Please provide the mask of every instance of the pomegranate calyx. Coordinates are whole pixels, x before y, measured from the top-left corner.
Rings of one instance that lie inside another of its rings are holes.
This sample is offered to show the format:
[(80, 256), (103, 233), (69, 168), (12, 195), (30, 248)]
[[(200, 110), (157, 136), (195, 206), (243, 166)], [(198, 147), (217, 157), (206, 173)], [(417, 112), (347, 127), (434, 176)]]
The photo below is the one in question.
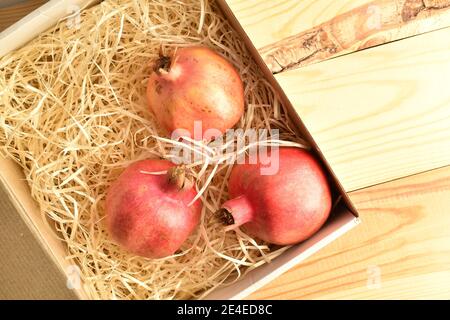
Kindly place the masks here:
[(168, 177), (168, 181), (170, 185), (175, 185), (178, 189), (182, 190), (186, 190), (192, 188), (193, 184), (193, 183), (187, 176), (186, 171), (186, 167), (183, 165), (179, 165), (177, 166), (171, 167), (167, 172)]
[(167, 56), (160, 56), (155, 65), (154, 66), (153, 70), (158, 74), (166, 74), (170, 72), (171, 58)]
[(253, 208), (249, 200), (244, 196), (240, 196), (233, 199), (228, 200), (222, 205), (221, 209), (220, 214), (222, 214), (222, 221), (229, 226), (224, 229), (227, 231), (235, 229), (239, 227), (252, 220), (254, 212)]
[(224, 224), (228, 226), (231, 225), (235, 224), (235, 222), (233, 216), (229, 210), (225, 208), (220, 208), (216, 213), (216, 214)]

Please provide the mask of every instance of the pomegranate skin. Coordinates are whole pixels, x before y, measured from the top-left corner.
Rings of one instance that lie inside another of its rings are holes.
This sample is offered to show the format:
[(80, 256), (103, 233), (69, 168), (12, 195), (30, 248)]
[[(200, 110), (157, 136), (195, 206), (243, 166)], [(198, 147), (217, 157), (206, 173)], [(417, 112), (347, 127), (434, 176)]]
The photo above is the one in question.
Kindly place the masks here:
[(228, 222), (234, 224), (227, 228), (232, 229), (242, 225), (243, 229), (249, 234), (270, 243), (281, 245), (288, 245), (298, 243), (307, 239), (320, 229), (327, 219), (331, 210), (332, 200), (330, 189), (325, 175), (320, 165), (310, 153), (301, 149), (284, 147), (279, 149), (279, 171), (274, 175), (260, 175), (260, 169), (263, 165), (259, 162), (255, 164), (238, 164), (233, 167), (229, 182), (229, 191), (231, 200), (224, 203), (222, 207), (228, 215)]
[[(184, 129), (189, 133), (191, 138), (203, 141), (206, 129), (216, 129), (217, 134), (212, 134), (213, 137), (218, 136), (234, 126), (240, 119), (244, 111), (244, 89), (242, 81), (238, 73), (229, 61), (209, 48), (198, 46), (177, 49), (172, 57), (163, 57), (159, 59), (148, 81), (147, 90), (147, 97), (149, 108), (154, 114), (159, 124), (171, 135), (175, 129)], [(195, 128), (195, 121), (201, 121), (201, 128)]]
[(185, 190), (178, 187), (173, 181), (169, 181), (168, 174), (158, 175), (145, 174), (141, 172), (155, 172), (168, 170), (175, 165), (165, 160), (143, 160), (130, 165), (109, 188), (106, 198), (106, 226), (113, 240), (124, 247), (128, 251), (134, 254), (150, 258), (161, 258), (174, 254), (197, 226), (199, 221), (202, 207), (198, 200), (188, 208), (187, 204), (197, 195), (195, 189), (191, 187)]

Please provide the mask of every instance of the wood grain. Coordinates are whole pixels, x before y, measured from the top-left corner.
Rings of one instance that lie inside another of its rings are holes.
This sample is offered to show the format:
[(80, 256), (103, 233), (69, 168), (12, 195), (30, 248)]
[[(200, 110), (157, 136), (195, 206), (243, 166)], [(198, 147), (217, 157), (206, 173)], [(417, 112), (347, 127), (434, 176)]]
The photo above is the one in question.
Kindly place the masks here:
[[(276, 18), (283, 22), (288, 18), (296, 20), (296, 29), (302, 32), (295, 32), (290, 28), (282, 30), (288, 33), (295, 33), (288, 36), (277, 32), (270, 42), (266, 42), (268, 33), (272, 31), (274, 25), (261, 18), (258, 24), (245, 18), (252, 12), (270, 12), (274, 9), (281, 7), (278, 2), (256, 1), (256, 7), (240, 6), (230, 0), (230, 4), (251, 38), (257, 48), (264, 61), (273, 73), (277, 73), (352, 52), (445, 27), (450, 26), (450, 0), (383, 0), (367, 1), (362, 5), (340, 14), (342, 8), (335, 8), (334, 15), (330, 19), (310, 28), (305, 28), (304, 16), (309, 15), (313, 17), (322, 16), (322, 12), (316, 10), (327, 8), (329, 13), (334, 12), (328, 8), (332, 5), (328, 0), (314, 1), (313, 10), (311, 1), (283, 1), (291, 3), (289, 9), (299, 8), (298, 15), (291, 18), (292, 12), (288, 10), (284, 11), (277, 11)], [(264, 40), (265, 46), (260, 46)], [(254, 29), (257, 24), (257, 33)], [(353, 5), (361, 2), (355, 1)]]
[(382, 44), (445, 27), (450, 25), (450, 0), (432, 0), (428, 1), (416, 0), (377, 0), (335, 17), (331, 20), (304, 32), (281, 40), (258, 50), (265, 62), (273, 73), (277, 73), (334, 57), (347, 53)]
[(440, 30), (395, 42), (301, 68), (277, 74), (276, 78), (306, 125), (346, 191), (351, 191), (450, 164), (450, 91), (448, 87), (450, 80), (450, 42), (442, 40), (450, 38), (450, 28)]
[(450, 166), (349, 193), (361, 215), (362, 224), (301, 264), (275, 280), (249, 297), (255, 299), (413, 299), (417, 298), (438, 299), (450, 299)]
[(22, 18), (23, 17), (40, 6), (47, 2), (49, 0), (29, 0), (25, 1), (9, 1), (0, 4), (0, 31), (5, 29)]
[(288, 37), (313, 28), (318, 25), (331, 19), (337, 15), (341, 14), (368, 3), (372, 0), (297, 0), (284, 0), (278, 1), (256, 0), (226, 0), (226, 2), (252, 41), (256, 48), (260, 48)]

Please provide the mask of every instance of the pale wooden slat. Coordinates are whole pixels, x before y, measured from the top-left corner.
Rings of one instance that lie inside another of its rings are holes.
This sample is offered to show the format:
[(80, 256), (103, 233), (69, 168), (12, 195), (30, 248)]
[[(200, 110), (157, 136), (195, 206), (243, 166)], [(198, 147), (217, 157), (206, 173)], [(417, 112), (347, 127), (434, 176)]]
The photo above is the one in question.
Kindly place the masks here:
[(361, 215), (362, 224), (334, 242), (312, 257), (272, 282), (249, 297), (256, 299), (408, 299), (418, 298), (439, 299), (450, 299), (450, 217), (449, 213), (450, 201), (450, 166), (350, 193), (350, 195)]
[(423, 299), (442, 299), (446, 300), (450, 299), (450, 271), (442, 271), (440, 272), (436, 272), (384, 281), (381, 284), (381, 288), (374, 288), (369, 290), (364, 286), (341, 292), (335, 292), (321, 296), (320, 299), (348, 299), (349, 296), (352, 299), (381, 299), (385, 300), (390, 299), (408, 299), (412, 300)]
[(286, 0), (278, 1), (256, 0), (225, 0), (249, 36), (256, 48), (260, 48), (282, 39), (312, 28), (338, 15), (370, 2), (372, 0), (341, 0), (337, 1), (333, 0)]
[[(242, 25), (255, 45), (266, 64), (273, 73), (277, 73), (296, 68), (351, 52), (438, 29), (444, 27), (450, 26), (450, 0), (392, 0), (352, 1), (352, 5), (346, 7), (347, 12), (342, 10), (345, 1), (332, 1), (328, 0), (310, 1), (286, 1), (276, 2), (260, 0), (249, 1), (255, 5), (230, 2), (230, 3)], [(268, 22), (276, 18), (278, 22)], [(322, 21), (325, 16), (330, 19)]]
[(276, 75), (277, 79), (327, 159), (346, 191), (350, 191), (450, 164), (450, 43), (446, 39), (450, 39), (450, 27), (441, 30), (384, 45)]

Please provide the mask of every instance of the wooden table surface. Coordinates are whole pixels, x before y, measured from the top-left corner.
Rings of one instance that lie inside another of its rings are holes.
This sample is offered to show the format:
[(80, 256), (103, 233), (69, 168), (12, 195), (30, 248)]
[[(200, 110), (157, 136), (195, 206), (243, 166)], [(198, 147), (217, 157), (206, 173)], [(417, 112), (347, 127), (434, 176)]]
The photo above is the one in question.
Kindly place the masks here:
[[(362, 224), (319, 252), (253, 294), (248, 298), (263, 299), (412, 299), (419, 298), (450, 299), (450, 165), (434, 169), (349, 192), (351, 198), (361, 215)], [(17, 20), (25, 13), (46, 1), (40, 0), (22, 1), (16, 6), (7, 6), (0, 3), (0, 30)], [(32, 285), (34, 292), (29, 293), (30, 284), (16, 283), (17, 287), (28, 285), (28, 297), (39, 297), (39, 291), (42, 286), (53, 281), (54, 276), (43, 268), (38, 272), (42, 282)], [(30, 249), (24, 241), (34, 241), (25, 234), (20, 246), (16, 246), (17, 250), (30, 256), (28, 268), (33, 269), (33, 256), (42, 259), (42, 252)], [(9, 295), (0, 291), (0, 297), (23, 297), (19, 289)], [(360, 0), (351, 5), (351, 1), (344, 2), (350, 8), (368, 1)], [(330, 16), (330, 11), (323, 11), (325, 21)], [(22, 268), (27, 268), (26, 262), (21, 261)]]
[(307, 260), (278, 278), (254, 294), (249, 298), (262, 299), (417, 299), (421, 298), (436, 299), (450, 299), (450, 166), (434, 170), (349, 193), (359, 212), (363, 222), (357, 227), (317, 253)]
[(450, 162), (450, 46), (448, 41), (450, 34), (450, 0), (287, 0), (278, 2), (261, 0), (225, 0), (293, 105), (360, 213), (362, 224), (251, 296), (260, 299), (283, 299), (450, 298)]
[(14, 23), (20, 19), (25, 15), (30, 12), (47, 2), (47, 0), (2, 0), (0, 3), (0, 31), (1, 31)]

